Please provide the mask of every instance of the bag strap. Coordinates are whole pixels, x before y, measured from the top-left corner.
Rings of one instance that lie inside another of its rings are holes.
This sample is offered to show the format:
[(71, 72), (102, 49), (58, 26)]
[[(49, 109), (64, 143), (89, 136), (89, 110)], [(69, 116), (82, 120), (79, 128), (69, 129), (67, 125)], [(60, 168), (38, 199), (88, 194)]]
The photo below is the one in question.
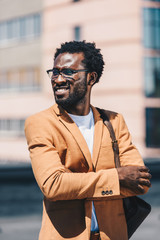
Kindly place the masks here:
[(96, 108), (100, 114), (104, 124), (105, 124), (108, 129), (108, 130), (110, 134), (110, 136), (112, 140), (112, 146), (114, 154), (114, 160), (116, 168), (120, 167), (119, 151), (118, 141), (116, 139), (115, 133), (113, 129), (113, 127), (107, 115), (106, 111), (98, 108)]

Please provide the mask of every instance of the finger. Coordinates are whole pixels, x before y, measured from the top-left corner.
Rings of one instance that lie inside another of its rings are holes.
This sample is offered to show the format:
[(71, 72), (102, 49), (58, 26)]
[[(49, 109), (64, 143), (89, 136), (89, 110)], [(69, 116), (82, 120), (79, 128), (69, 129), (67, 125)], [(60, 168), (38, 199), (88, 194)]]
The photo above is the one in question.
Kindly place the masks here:
[(142, 188), (144, 187), (139, 184), (138, 186), (138, 190), (140, 194), (144, 194), (145, 192), (144, 188)]
[(149, 187), (151, 187), (151, 184), (149, 180), (141, 179), (139, 179), (139, 184), (142, 185)]
[(150, 173), (146, 173), (145, 172), (141, 173), (141, 178), (150, 179), (152, 178), (152, 175)]
[(140, 166), (139, 169), (139, 171), (144, 172), (149, 172), (150, 171), (148, 167), (144, 166)]

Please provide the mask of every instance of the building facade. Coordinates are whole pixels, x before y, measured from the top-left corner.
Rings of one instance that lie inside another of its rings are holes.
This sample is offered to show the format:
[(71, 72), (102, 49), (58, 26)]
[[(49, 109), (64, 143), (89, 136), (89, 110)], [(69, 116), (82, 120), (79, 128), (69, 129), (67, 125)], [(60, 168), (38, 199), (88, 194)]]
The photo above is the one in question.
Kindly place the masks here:
[(0, 38), (0, 100), (2, 103), (0, 106), (0, 141), (1, 145), (0, 156), (0, 160), (9, 160), (28, 161), (29, 158), (23, 132), (23, 127), (25, 118), (30, 115), (51, 106), (54, 101), (50, 81), (45, 71), (53, 67), (53, 56), (56, 48), (63, 42), (73, 40), (83, 40), (95, 42), (97, 46), (102, 49), (102, 53), (105, 61), (105, 70), (100, 82), (93, 87), (92, 98), (92, 104), (96, 106), (112, 110), (123, 114), (133, 138), (134, 142), (138, 148), (144, 159), (158, 159), (160, 155), (160, 72), (160, 1), (137, 0), (133, 1), (121, 0), (117, 1), (113, 0), (40, 0), (33, 1), (12, 0), (0, 1)]
[(0, 3), (0, 104), (0, 160), (5, 161), (11, 160), (16, 161), (24, 161), (29, 159), (26, 142), (24, 136), (24, 124), (25, 118), (33, 111), (29, 107), (31, 98), (33, 103), (35, 99), (41, 95), (42, 83), (41, 71), (42, 61), (42, 5), (42, 1), (40, 0), (31, 1), (11, 0), (1, 0)]

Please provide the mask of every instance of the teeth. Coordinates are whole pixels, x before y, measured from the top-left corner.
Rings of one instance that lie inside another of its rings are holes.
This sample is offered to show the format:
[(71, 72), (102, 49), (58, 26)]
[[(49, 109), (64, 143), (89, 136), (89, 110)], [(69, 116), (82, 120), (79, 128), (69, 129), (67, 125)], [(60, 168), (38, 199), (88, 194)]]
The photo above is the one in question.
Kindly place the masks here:
[(55, 91), (61, 92), (66, 91), (66, 89), (58, 89)]

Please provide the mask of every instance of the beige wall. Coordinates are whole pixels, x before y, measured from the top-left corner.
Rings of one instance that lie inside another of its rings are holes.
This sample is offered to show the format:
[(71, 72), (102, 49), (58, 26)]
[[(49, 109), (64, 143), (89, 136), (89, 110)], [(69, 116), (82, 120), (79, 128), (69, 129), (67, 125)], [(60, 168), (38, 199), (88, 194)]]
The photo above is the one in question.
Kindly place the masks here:
[(0, 69), (4, 69), (15, 68), (31, 66), (37, 66), (41, 65), (42, 58), (41, 51), (41, 41), (38, 37), (38, 39), (29, 40), (29, 42), (25, 42), (17, 44), (12, 44), (8, 47), (2, 48), (0, 48)]

